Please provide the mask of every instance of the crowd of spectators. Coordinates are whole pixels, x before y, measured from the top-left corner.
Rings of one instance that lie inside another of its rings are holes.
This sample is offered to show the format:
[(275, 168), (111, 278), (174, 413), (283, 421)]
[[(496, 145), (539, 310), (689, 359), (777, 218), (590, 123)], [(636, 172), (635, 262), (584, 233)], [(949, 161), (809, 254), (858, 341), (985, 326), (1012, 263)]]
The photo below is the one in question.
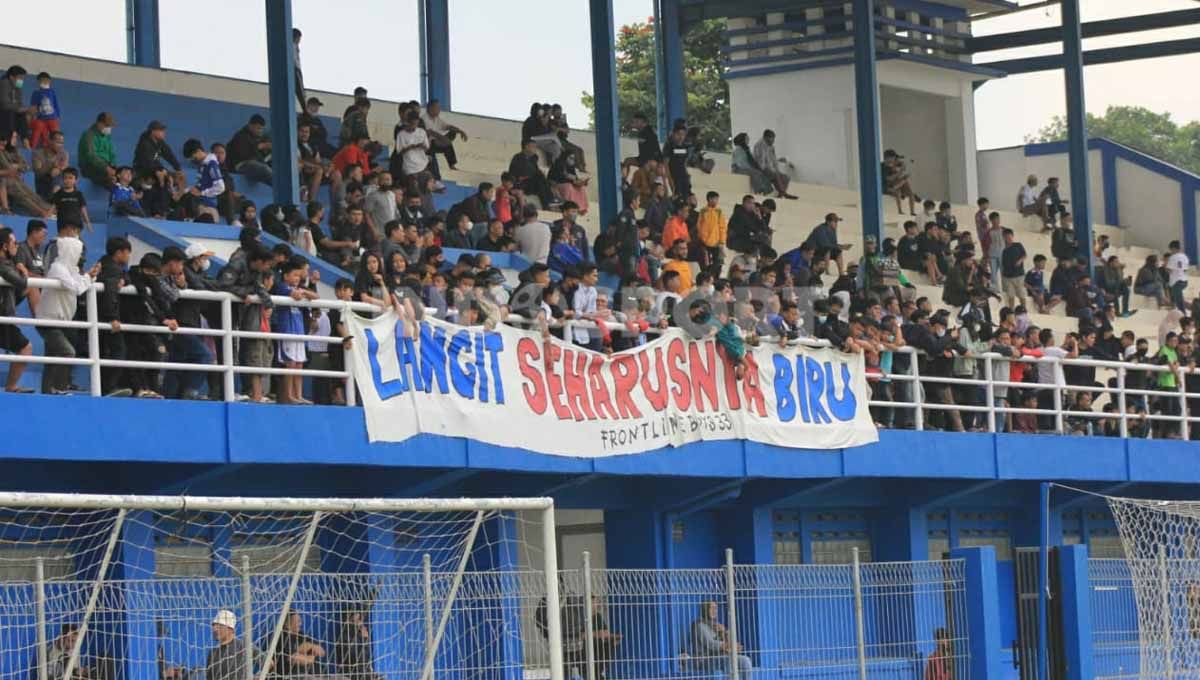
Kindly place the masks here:
[[(307, 254), (346, 272), (333, 286), (335, 296), (464, 324), (526, 323), (597, 351), (612, 352), (644, 344), (657, 327), (680, 326), (696, 335), (715, 335), (742, 374), (745, 349), (768, 337), (787, 343), (807, 336), (865, 356), (876, 401), (911, 403), (920, 388), (926, 402), (948, 408), (928, 410), (929, 425), (958, 431), (985, 428), (984, 415), (954, 406), (983, 406), (983, 387), (891, 380), (918, 360), (923, 378), (984, 378), (983, 352), (995, 354), (990, 370), (1012, 383), (994, 390), (997, 406), (1050, 408), (1054, 393), (1040, 385), (1067, 387), (1062, 402), (1074, 412), (1091, 409), (1096, 372), (1014, 360), (1050, 356), (1187, 366), (1197, 363), (1185, 293), (1189, 263), (1176, 241), (1161, 259), (1151, 255), (1134, 277), (1103, 237), (1094, 244), (1098, 269), (1089, 271), (1054, 177), (1041, 190), (1032, 175), (1018, 193), (1018, 212), (1037, 216), (1051, 235), (1051, 253), (1030, 253), (983, 197), (971, 228), (962, 228), (949, 202), (921, 201), (913, 190), (903, 156), (888, 149), (881, 168), (887, 193), (913, 214), (899, 239), (865, 239), (859, 256), (839, 233), (840, 216), (830, 212), (799, 246), (781, 254), (773, 248), (778, 198), (789, 199), (790, 167), (774, 151), (775, 133), (767, 129), (752, 147), (745, 133), (734, 137), (733, 172), (749, 176), (750, 191), (728, 211), (717, 191), (700, 197), (692, 190), (691, 171), (711, 172), (694, 128), (677, 119), (662, 145), (645, 115), (632, 117), (639, 155), (623, 160), (623, 211), (590, 239), (579, 218), (587, 213), (588, 164), (559, 105), (533, 103), (508, 170), (443, 212), (432, 197), (443, 189), (440, 162), (453, 170), (468, 133), (444, 119), (438, 101), (401, 103), (390, 145), (372, 138), (366, 119), (372, 103), (361, 87), (332, 136), (323, 121), (319, 97), (304, 97), (297, 128), (303, 205), (256, 206), (238, 193), (237, 182), (271, 182), (271, 143), (263, 117), (254, 114), (225, 144), (186, 139), (177, 158), (161, 121), (151, 121), (138, 140), (130, 165), (119, 165), (111, 140), (114, 117), (102, 112), (80, 138), (75, 166), (66, 151), (51, 77), (43, 72), (31, 103), (0, 115), (0, 134), (8, 133), (8, 149), (0, 157), (0, 207), (32, 214), (23, 242), (9, 228), (0, 232), (0, 311), (9, 316), (24, 298), (38, 319), (79, 319), (78, 294), (96, 281), (106, 284), (98, 302), (104, 358), (214, 364), (222, 348), (205, 335), (122, 333), (122, 323), (200, 329), (219, 325), (216, 304), (181, 297), (182, 290), (227, 291), (240, 300), (234, 316), (239, 330), (347, 338), (340, 312), (272, 306), (268, 292), (302, 301), (318, 298), (320, 276)], [(210, 253), (196, 245), (145, 255), (134, 265), (129, 240), (113, 235), (98, 263), (85, 273), (80, 230), (92, 227), (80, 179), (110, 190), (109, 213), (228, 224), (239, 228), (239, 247), (219, 274), (209, 271)], [(103, 394), (149, 397), (220, 398), (220, 381), (207, 373), (104, 368)], [(343, 343), (242, 339), (235, 351), (242, 366), (343, 369)], [(1130, 333), (1116, 334), (1113, 323), (1132, 314), (1133, 292), (1176, 308), (1155, 352)], [(307, 404), (299, 379), (245, 375), (243, 399)], [(48, 356), (78, 357), (84, 339), (71, 329), (40, 328)], [(1079, 329), (1062, 338), (1032, 324), (1030, 312), (1045, 313), (1062, 304)], [(1178, 398), (1128, 399), (1131, 415), (1177, 414)], [(1052, 429), (1044, 415), (1002, 414), (996, 427), (1020, 431)], [(873, 415), (881, 427), (913, 427), (914, 408), (876, 407)], [(42, 392), (70, 394), (70, 367), (45, 367)], [(530, 262), (513, 286), (492, 259), (515, 252)], [(321, 403), (345, 402), (339, 383), (317, 379), (312, 396)], [(28, 354), (29, 342), (16, 326), (4, 325), (3, 349)], [(1107, 432), (1111, 421), (1072, 416), (1069, 430)], [(14, 66), (0, 85), (0, 101), (20, 90), (24, 70)], [(31, 150), (34, 188), (1, 166), (24, 168), (25, 148)], [(911, 277), (941, 287), (941, 300), (918, 296)], [(41, 291), (23, 285), (33, 275), (56, 279), (62, 288)], [(1165, 371), (1142, 378), (1170, 390), (1179, 374)], [(21, 363), (14, 363), (6, 389), (20, 391)], [(57, 233), (51, 242), (43, 218), (57, 217)], [(552, 223), (540, 219), (542, 209), (562, 213)], [(271, 248), (262, 242), (263, 232), (283, 241)], [(188, 184), (183, 164), (192, 165), (196, 182)], [(448, 260), (445, 248), (465, 251)], [(136, 295), (114, 292), (128, 284)]]

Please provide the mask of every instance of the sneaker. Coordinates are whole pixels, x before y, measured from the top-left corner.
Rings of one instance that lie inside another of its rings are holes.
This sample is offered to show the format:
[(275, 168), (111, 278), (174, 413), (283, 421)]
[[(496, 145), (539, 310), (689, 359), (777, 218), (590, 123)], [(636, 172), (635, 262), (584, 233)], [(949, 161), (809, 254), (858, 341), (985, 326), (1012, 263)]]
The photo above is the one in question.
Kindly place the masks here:
[(440, 181), (435, 181), (433, 187), (433, 191), (438, 192), (443, 192), (447, 189), (444, 183)]
[(68, 390), (63, 390), (52, 388), (49, 393), (55, 396), (72, 396), (72, 392)]
[(104, 395), (106, 397), (130, 397), (133, 393), (131, 389), (127, 388), (118, 388), (112, 390)]
[(89, 391), (84, 388), (74, 383), (70, 383), (65, 391), (72, 392), (78, 392), (80, 393)]
[(137, 398), (148, 399), (163, 399), (162, 395), (152, 390), (146, 389), (141, 389), (136, 394)]
[(13, 388), (5, 391), (14, 394), (29, 394), (34, 393), (34, 389), (22, 386), (18, 386)]
[(235, 402), (247, 402), (251, 399), (249, 395), (240, 393), (235, 396)]

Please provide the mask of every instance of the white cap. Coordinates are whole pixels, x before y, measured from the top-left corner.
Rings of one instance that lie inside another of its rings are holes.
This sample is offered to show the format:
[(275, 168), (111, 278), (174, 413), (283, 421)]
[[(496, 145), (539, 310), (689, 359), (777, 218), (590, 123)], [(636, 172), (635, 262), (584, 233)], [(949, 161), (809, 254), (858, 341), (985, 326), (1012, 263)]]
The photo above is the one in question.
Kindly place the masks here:
[(212, 624), (224, 626), (231, 629), (236, 629), (237, 619), (236, 615), (231, 610), (219, 610), (212, 621)]
[(212, 256), (214, 253), (198, 243), (191, 243), (185, 250), (185, 257), (189, 260), (204, 256)]

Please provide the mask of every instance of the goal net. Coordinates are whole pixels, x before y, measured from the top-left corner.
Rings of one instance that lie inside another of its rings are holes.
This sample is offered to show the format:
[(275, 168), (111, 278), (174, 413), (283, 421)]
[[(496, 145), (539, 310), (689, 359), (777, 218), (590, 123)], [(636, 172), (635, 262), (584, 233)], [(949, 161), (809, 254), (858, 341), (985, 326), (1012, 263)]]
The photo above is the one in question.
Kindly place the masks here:
[(1138, 625), (1139, 678), (1195, 677), (1200, 664), (1200, 502), (1152, 500), (1106, 497), (1117, 524), (1132, 582)]
[(558, 617), (550, 617), (541, 636), (521, 635), (538, 608), (558, 611), (555, 551), (553, 507), (550, 499), (389, 500), (114, 496), (0, 493), (0, 680), (259, 680), (320, 675), (341, 680), (430, 680), (434, 677), (520, 678), (529, 658), (543, 660), (545, 677), (561, 680), (561, 639)]

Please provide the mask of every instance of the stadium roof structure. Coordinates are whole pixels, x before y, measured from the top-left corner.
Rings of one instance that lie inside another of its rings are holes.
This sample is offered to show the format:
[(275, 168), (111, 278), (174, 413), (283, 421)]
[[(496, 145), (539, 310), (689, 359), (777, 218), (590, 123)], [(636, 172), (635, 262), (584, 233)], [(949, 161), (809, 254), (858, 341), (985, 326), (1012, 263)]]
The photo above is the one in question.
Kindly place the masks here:
[[(689, 22), (713, 18), (724, 18), (750, 16), (767, 12), (798, 12), (810, 9), (833, 7), (840, 7), (844, 3), (825, 0), (680, 0), (680, 11), (685, 22)], [(931, 0), (927, 2), (906, 2), (902, 1), (890, 4), (930, 7), (940, 6), (949, 12), (961, 13), (964, 17), (979, 14), (992, 14), (1018, 9), (1018, 3), (1007, 0)]]

